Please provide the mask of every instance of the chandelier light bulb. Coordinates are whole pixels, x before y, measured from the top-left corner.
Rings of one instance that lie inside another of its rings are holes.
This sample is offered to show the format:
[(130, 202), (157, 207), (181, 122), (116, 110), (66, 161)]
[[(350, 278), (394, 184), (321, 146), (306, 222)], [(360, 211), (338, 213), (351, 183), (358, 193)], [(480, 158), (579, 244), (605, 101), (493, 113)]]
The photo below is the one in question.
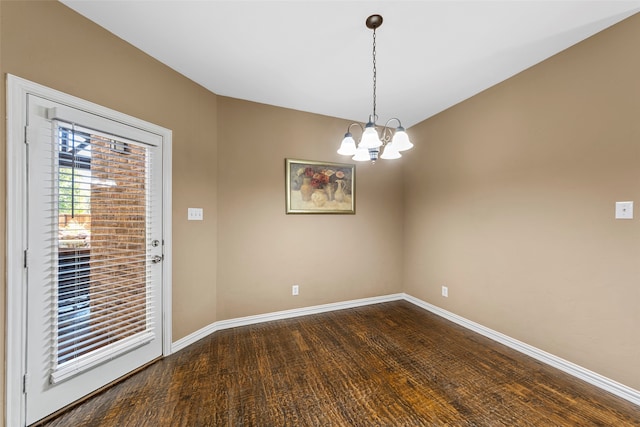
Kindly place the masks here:
[(397, 159), (401, 157), (401, 155), (397, 149), (395, 147), (393, 142), (386, 145), (385, 144), (384, 150), (380, 158), (388, 160), (395, 159)]
[(355, 155), (357, 150), (355, 141), (353, 138), (351, 133), (347, 132), (342, 142), (340, 147), (337, 151), (338, 154), (345, 155)]
[(352, 160), (357, 161), (370, 161), (371, 159), (370, 160), (369, 150), (366, 148), (361, 147), (356, 150), (356, 154), (352, 157)]
[(360, 142), (357, 148), (367, 148), (365, 149), (373, 148), (377, 148), (381, 146), (382, 142), (379, 137), (378, 133), (373, 123), (369, 122), (366, 126)]
[(403, 151), (411, 149), (413, 145), (409, 139), (409, 138), (403, 127), (399, 126), (396, 130), (392, 140), (392, 143), (397, 151)]

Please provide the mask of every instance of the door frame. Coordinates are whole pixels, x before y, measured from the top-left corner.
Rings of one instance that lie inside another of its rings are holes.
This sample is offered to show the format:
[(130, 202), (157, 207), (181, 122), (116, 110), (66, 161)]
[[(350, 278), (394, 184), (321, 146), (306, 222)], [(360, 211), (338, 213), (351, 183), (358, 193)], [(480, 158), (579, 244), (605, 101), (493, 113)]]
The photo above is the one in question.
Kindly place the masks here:
[(26, 139), (27, 93), (129, 125), (162, 136), (163, 203), (162, 207), (163, 223), (164, 255), (162, 281), (162, 353), (165, 357), (171, 354), (172, 332), (172, 156), (172, 131), (125, 114), (12, 75), (7, 74), (6, 89), (7, 114), (6, 147), (7, 198), (6, 211), (6, 269), (6, 332), (5, 349), (6, 353), (5, 390), (5, 425), (26, 426), (26, 397), (24, 393), (26, 377), (26, 342), (27, 272), (25, 265), (27, 258), (27, 166)]

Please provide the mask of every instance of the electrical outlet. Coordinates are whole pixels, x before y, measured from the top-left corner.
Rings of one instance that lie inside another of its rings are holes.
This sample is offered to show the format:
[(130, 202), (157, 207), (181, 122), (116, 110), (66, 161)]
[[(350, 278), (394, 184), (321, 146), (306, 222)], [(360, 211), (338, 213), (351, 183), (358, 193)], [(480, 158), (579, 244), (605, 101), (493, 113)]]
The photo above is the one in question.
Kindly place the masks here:
[(446, 286), (442, 286), (442, 296), (444, 297), (448, 297), (448, 287)]
[(292, 288), (292, 294), (293, 296), (297, 296), (299, 293), (299, 285), (293, 285)]
[(633, 201), (626, 201), (624, 202), (616, 202), (615, 207), (615, 219), (633, 219)]

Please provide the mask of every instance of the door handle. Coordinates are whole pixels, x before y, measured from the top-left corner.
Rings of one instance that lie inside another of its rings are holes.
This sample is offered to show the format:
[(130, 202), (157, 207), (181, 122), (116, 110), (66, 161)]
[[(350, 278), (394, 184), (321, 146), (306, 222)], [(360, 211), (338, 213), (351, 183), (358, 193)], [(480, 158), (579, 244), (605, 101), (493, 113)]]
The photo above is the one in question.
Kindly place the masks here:
[(160, 263), (163, 259), (163, 257), (159, 255), (156, 255), (152, 257), (151, 261), (155, 264)]

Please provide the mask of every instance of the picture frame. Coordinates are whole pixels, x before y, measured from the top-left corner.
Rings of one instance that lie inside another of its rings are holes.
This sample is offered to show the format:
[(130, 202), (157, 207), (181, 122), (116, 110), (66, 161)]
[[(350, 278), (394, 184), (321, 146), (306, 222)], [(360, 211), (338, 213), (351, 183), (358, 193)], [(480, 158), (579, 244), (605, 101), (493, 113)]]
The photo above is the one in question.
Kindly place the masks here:
[(355, 214), (355, 165), (285, 158), (286, 214)]

